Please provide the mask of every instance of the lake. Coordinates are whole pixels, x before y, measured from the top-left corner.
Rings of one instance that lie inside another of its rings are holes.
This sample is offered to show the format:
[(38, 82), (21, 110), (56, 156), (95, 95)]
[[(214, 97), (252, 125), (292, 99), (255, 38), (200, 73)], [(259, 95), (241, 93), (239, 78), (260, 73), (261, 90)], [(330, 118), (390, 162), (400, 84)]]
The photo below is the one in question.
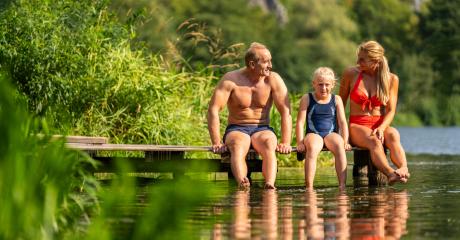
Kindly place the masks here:
[[(319, 169), (315, 181), (316, 191), (307, 192), (303, 187), (303, 169), (280, 169), (277, 182), (278, 191), (266, 191), (261, 188), (262, 182), (256, 182), (250, 191), (237, 191), (234, 186), (226, 181), (216, 181), (215, 186), (222, 191), (209, 203), (194, 211), (189, 220), (192, 231), (201, 239), (381, 239), (385, 238), (396, 239), (457, 239), (460, 234), (460, 208), (457, 204), (460, 197), (460, 157), (454, 154), (460, 154), (460, 128), (397, 128), (401, 131), (402, 142), (407, 152), (414, 154), (423, 153), (436, 154), (432, 156), (422, 155), (409, 155), (408, 161), (412, 176), (408, 184), (383, 187), (354, 186), (351, 173), (352, 163), (349, 164), (347, 187), (345, 191), (338, 191), (336, 178), (333, 168)], [(452, 156), (438, 155), (447, 154)]]
[[(352, 157), (349, 156), (347, 188), (343, 191), (338, 190), (334, 167), (322, 167), (317, 170), (314, 191), (305, 191), (304, 186), (303, 168), (280, 168), (277, 177), (277, 190), (262, 190), (263, 183), (261, 173), (253, 173), (254, 181), (250, 191), (238, 191), (232, 180), (215, 180), (223, 178), (211, 177), (205, 182), (210, 183), (217, 189), (212, 199), (196, 208), (186, 217), (186, 228), (190, 231), (190, 239), (457, 239), (460, 234), (460, 208), (457, 203), (460, 198), (460, 137), (460, 128), (398, 128), (401, 133), (402, 142), (408, 154), (408, 161), (411, 177), (408, 183), (389, 186), (372, 187), (355, 185), (356, 181), (352, 177)], [(133, 213), (129, 212), (123, 221), (128, 223)], [(135, 208), (145, 206), (144, 202), (140, 202)]]
[[(221, 190), (221, 194), (215, 196), (212, 202), (193, 212), (189, 220), (191, 227), (197, 238), (208, 239), (347, 239), (381, 239), (385, 238), (430, 239), (457, 239), (460, 234), (460, 208), (457, 203), (460, 196), (460, 157), (445, 158), (439, 157), (408, 158), (412, 176), (408, 184), (383, 187), (355, 187), (351, 175), (351, 164), (349, 168), (348, 181), (346, 190), (341, 192), (337, 188), (336, 178), (333, 169), (322, 170), (315, 180), (316, 191), (308, 192), (303, 188), (302, 169), (279, 169), (282, 176), (284, 171), (298, 172), (298, 176), (290, 179), (281, 179), (277, 181), (278, 191), (266, 191), (262, 189), (262, 182), (256, 182), (250, 191), (237, 191), (234, 186), (225, 181), (216, 181), (216, 186)], [(212, 221), (212, 227), (208, 226)]]
[(403, 146), (408, 153), (419, 154), (435, 154), (460, 155), (460, 128), (458, 127), (443, 128), (431, 127), (418, 128), (402, 127), (396, 128), (400, 131), (401, 137), (401, 141)]

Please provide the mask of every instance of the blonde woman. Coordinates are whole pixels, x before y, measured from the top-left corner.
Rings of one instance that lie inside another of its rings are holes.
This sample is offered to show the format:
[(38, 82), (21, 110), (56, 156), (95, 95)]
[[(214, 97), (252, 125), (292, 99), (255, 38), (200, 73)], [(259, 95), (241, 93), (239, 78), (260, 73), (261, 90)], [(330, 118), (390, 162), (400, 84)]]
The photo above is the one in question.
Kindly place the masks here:
[[(405, 152), (400, 142), (400, 136), (397, 130), (390, 125), (395, 115), (398, 95), (399, 80), (397, 76), (390, 72), (387, 60), (384, 54), (384, 49), (377, 41), (369, 41), (361, 44), (357, 50), (357, 66), (346, 69), (343, 74), (340, 89), (340, 95), (346, 107), (348, 97), (350, 97), (350, 116), (349, 120), (350, 124), (349, 130), (351, 143), (356, 146), (369, 149), (372, 161), (377, 168), (387, 176), (390, 184), (397, 182), (407, 182), (410, 175), (408, 170)], [(397, 168), (396, 170), (391, 167), (388, 162), (385, 154), (384, 145), (390, 150), (390, 156), (391, 160)]]

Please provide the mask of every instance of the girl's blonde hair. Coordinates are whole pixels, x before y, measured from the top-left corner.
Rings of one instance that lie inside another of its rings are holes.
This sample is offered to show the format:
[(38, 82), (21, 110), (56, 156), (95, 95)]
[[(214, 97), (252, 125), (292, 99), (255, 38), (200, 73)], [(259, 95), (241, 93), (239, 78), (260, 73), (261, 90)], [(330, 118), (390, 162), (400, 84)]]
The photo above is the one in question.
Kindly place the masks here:
[(335, 80), (335, 75), (332, 69), (328, 67), (320, 67), (316, 69), (313, 74), (312, 80), (314, 83), (317, 79), (321, 78), (331, 80), (335, 85), (336, 78)]
[(389, 99), (390, 77), (390, 71), (386, 57), (384, 55), (385, 50), (378, 42), (374, 41), (368, 41), (359, 45), (357, 50), (357, 54), (363, 52), (367, 54), (369, 60), (373, 61), (378, 62), (377, 77), (378, 75), (377, 88), (377, 97), (385, 106)]

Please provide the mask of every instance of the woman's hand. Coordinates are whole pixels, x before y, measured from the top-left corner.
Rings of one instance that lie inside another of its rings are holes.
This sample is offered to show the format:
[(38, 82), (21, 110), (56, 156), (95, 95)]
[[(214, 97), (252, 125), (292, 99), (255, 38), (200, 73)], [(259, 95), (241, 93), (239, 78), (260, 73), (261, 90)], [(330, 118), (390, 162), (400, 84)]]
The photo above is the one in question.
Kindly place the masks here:
[(382, 143), (383, 145), (384, 141), (384, 134), (385, 128), (380, 126), (379, 127), (373, 130), (372, 135), (376, 136)]

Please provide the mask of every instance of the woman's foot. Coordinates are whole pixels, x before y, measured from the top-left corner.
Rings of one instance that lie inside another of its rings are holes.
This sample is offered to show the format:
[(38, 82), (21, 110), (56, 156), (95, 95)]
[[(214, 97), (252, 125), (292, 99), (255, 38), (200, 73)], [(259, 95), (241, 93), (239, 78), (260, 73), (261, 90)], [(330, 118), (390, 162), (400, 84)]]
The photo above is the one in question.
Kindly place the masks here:
[(410, 178), (410, 174), (408, 168), (409, 167), (402, 167), (400, 168), (396, 170), (395, 169), (395, 173), (401, 177), (406, 179)]
[(400, 175), (399, 175), (397, 171), (395, 171), (391, 173), (386, 177), (388, 177), (388, 181), (389, 185), (392, 185), (396, 183), (397, 182), (405, 183), (409, 180), (408, 179)]

